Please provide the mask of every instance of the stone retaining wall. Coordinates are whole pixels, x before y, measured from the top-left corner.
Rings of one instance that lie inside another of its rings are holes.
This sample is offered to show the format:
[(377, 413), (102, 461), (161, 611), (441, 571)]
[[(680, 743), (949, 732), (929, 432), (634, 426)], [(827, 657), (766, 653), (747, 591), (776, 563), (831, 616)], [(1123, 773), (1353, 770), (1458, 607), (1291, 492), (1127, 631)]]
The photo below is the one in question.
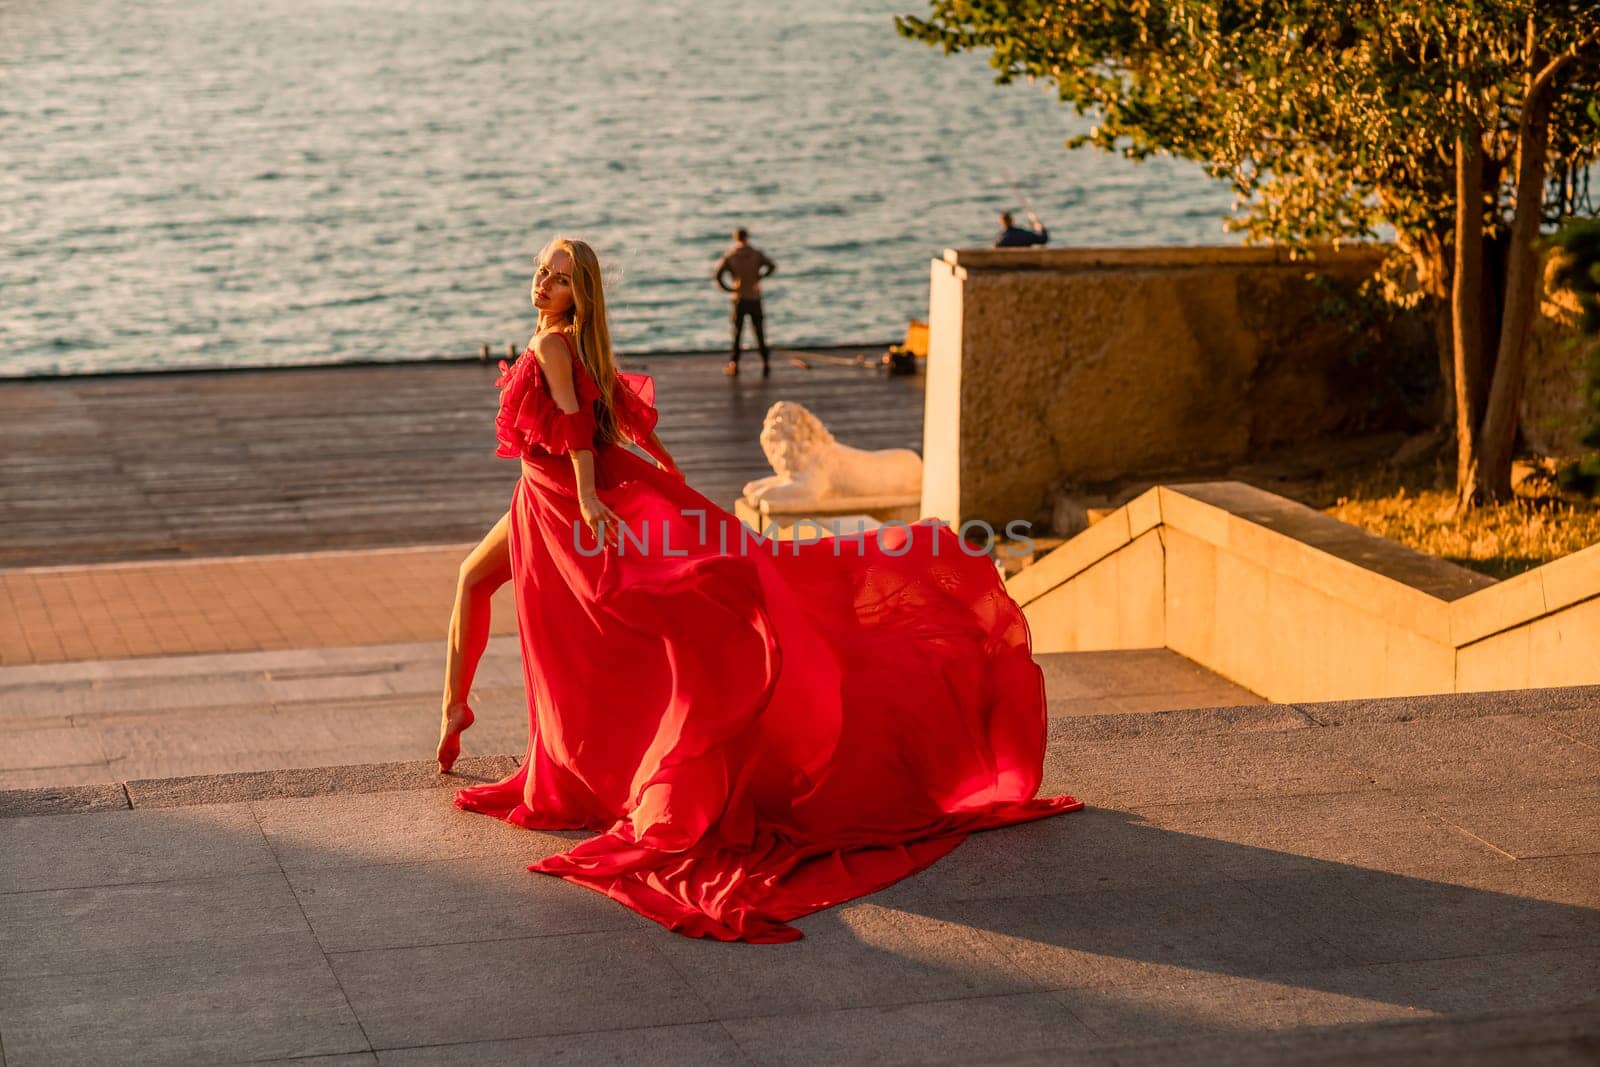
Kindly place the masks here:
[(958, 522), (977, 517), (998, 526), (1016, 518), (1047, 522), (1050, 488), (1063, 480), (1095, 481), (1235, 461), (1260, 448), (1359, 426), (1374, 429), (1413, 424), (1418, 407), (1391, 384), (1402, 373), (1428, 381), (1438, 367), (1425, 329), (1407, 319), (1405, 339), (1357, 337), (1337, 305), (1374, 271), (1382, 252), (1376, 248), (1321, 252), (1314, 266), (1273, 248), (948, 250), (932, 264), (924, 440), (923, 513)]

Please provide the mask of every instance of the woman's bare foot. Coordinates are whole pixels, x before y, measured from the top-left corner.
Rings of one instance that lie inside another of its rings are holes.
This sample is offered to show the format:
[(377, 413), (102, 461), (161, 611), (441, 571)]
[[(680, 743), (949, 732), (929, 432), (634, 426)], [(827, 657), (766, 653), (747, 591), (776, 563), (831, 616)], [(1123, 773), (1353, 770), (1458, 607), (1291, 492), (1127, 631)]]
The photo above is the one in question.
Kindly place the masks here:
[(442, 712), (441, 735), (436, 757), (439, 765), (440, 773), (449, 773), (459, 755), (461, 749), (460, 734), (474, 723), (475, 716), (470, 707), (464, 702), (458, 702), (446, 706)]

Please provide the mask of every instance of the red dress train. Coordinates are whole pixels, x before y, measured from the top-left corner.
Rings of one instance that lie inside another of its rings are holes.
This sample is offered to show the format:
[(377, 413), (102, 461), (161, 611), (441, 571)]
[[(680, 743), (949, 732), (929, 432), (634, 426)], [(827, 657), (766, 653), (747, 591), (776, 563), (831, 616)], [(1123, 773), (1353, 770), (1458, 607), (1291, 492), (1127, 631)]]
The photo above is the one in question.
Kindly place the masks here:
[[(501, 782), (459, 790), (456, 805), (532, 829), (590, 828), (598, 835), (529, 867), (601, 891), (683, 935), (758, 942), (790, 941), (802, 935), (786, 921), (887, 886), (939, 859), (972, 832), (1082, 808), (1071, 796), (1037, 798), (1046, 738), (1046, 698), (1024, 618), (987, 557), (968, 555), (955, 533), (932, 521), (816, 543), (766, 541), (680, 479), (618, 444), (595, 444), (598, 386), (573, 355), (579, 412), (556, 408), (531, 350), (503, 371), (497, 454), (525, 460), (510, 506), (509, 545), (530, 714), (529, 743), (521, 768)], [(623, 544), (601, 551), (577, 508), (570, 447), (594, 448), (597, 491), (622, 521)], [(642, 445), (656, 424), (652, 378), (624, 372), (614, 393), (620, 431)]]

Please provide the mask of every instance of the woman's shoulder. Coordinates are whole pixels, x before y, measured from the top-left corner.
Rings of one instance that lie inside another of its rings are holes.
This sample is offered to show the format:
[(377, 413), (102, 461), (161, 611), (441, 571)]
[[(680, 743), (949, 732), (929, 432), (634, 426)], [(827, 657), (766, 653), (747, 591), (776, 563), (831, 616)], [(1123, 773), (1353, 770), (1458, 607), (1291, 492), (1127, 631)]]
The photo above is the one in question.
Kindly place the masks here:
[(561, 337), (554, 330), (532, 336), (520, 356), (512, 364), (502, 360), (500, 364), (501, 375), (495, 385), (503, 390), (510, 389), (516, 392), (548, 390), (548, 381), (553, 375), (558, 380), (574, 378), (580, 362), (570, 354)]
[(548, 368), (554, 365), (566, 366), (571, 364), (576, 355), (575, 345), (565, 331), (557, 330), (550, 330), (535, 334), (530, 340), (528, 347), (542, 366)]
[(598, 399), (600, 391), (583, 359), (579, 357), (576, 341), (566, 332), (553, 330), (536, 335), (531, 346), (540, 377), (550, 383), (570, 382), (580, 403)]

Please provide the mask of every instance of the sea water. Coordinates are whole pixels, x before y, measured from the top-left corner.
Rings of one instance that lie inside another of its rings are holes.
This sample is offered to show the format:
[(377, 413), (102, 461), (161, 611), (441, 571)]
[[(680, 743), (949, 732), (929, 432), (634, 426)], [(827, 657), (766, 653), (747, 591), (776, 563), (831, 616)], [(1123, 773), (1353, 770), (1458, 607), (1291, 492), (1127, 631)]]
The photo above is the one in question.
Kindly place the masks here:
[(1234, 243), (1221, 227), (1230, 192), (1191, 164), (1162, 159), (1142, 164), (1062, 145), (1088, 125), (1041, 85), (996, 86), (984, 56), (948, 56), (895, 34), (893, 15), (927, 11), (916, 0), (816, 0), (786, 5), (753, 0), (484, 0), (0, 0), (0, 376), (474, 356), (482, 344), (524, 344), (534, 324), (526, 293), (534, 251), (556, 232), (587, 238), (603, 255), (615, 343), (626, 353), (718, 348), (726, 344), (728, 299), (711, 281), (711, 267), (741, 224), (779, 266), (765, 287), (769, 338), (775, 345), (892, 341), (927, 310), (928, 262), (945, 248), (988, 245), (998, 210), (1035, 207), (1057, 246)]

